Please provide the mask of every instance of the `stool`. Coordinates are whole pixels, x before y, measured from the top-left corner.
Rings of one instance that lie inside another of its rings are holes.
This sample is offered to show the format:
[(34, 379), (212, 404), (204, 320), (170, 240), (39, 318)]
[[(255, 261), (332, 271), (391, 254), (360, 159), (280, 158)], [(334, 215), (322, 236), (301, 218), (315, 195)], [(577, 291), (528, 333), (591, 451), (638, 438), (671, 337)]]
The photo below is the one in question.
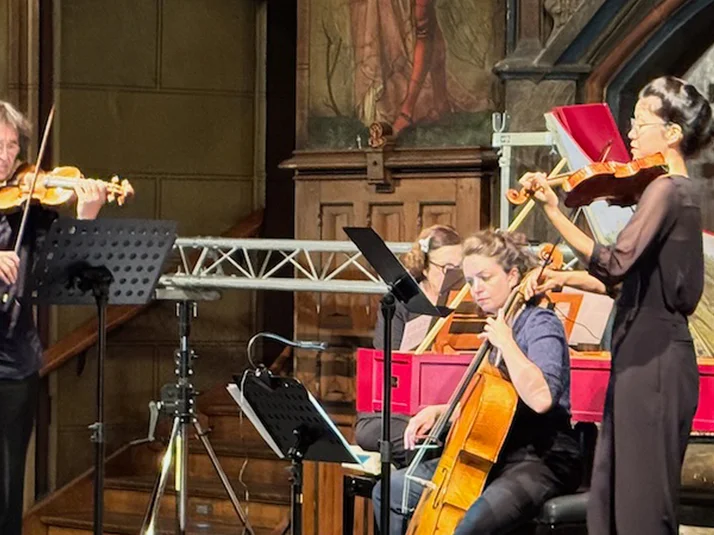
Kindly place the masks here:
[[(586, 520), (588, 493), (584, 492), (576, 494), (556, 497), (547, 501), (534, 521), (535, 530), (526, 528), (523, 533), (527, 531), (539, 535), (587, 535)], [(346, 474), (343, 478), (343, 535), (353, 535), (355, 496), (371, 499), (372, 490), (379, 479), (373, 476)], [(378, 533), (375, 522), (374, 533)]]
[(586, 516), (588, 497), (588, 492), (581, 493), (556, 497), (549, 500), (545, 503), (535, 521), (537, 527), (535, 531), (536, 535), (554, 534), (581, 535), (587, 535), (586, 520)]
[[(343, 535), (353, 535), (355, 496), (371, 499), (372, 491), (373, 488), (379, 480), (377, 477), (364, 475), (345, 474), (343, 477)], [(376, 520), (373, 515), (374, 533), (377, 533)]]

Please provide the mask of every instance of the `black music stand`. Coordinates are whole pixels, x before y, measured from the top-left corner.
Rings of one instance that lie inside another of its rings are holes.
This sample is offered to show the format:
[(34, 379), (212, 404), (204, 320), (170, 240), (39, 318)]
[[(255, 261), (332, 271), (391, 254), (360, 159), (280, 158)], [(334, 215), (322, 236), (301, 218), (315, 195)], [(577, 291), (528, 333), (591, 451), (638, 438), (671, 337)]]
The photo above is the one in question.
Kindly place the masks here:
[(389, 290), (381, 299), (381, 312), (384, 318), (384, 365), (383, 378), (382, 433), (380, 443), (381, 480), (382, 486), (381, 490), (380, 531), (385, 534), (389, 533), (390, 513), (390, 478), (392, 451), (390, 440), (392, 348), (391, 343), (392, 321), (394, 316), (396, 300), (401, 301), (410, 312), (432, 316), (446, 317), (451, 313), (452, 309), (432, 304), (421, 290), (417, 281), (413, 278), (374, 230), (368, 227), (343, 227), (344, 231), (387, 285)]
[(359, 459), (352, 453), (346, 440), (319, 404), (299, 381), (293, 378), (275, 376), (261, 366), (257, 371), (249, 370), (242, 376), (234, 376), (235, 388), (229, 385), (229, 390), (236, 401), (269, 445), (279, 457), (291, 459), (291, 527), (293, 535), (302, 535), (303, 471), (303, 460), (340, 463), (360, 463)]
[(59, 218), (52, 223), (34, 269), (35, 301), (45, 304), (70, 305), (96, 305), (98, 314), (97, 421), (89, 427), (92, 432), (91, 439), (95, 447), (94, 508), (94, 534), (103, 534), (103, 492), (105, 447), (104, 424), (104, 362), (106, 354), (106, 308), (108, 304), (135, 305), (145, 304), (151, 299), (166, 257), (176, 238), (176, 221), (163, 221), (120, 219), (78, 220), (70, 218)]

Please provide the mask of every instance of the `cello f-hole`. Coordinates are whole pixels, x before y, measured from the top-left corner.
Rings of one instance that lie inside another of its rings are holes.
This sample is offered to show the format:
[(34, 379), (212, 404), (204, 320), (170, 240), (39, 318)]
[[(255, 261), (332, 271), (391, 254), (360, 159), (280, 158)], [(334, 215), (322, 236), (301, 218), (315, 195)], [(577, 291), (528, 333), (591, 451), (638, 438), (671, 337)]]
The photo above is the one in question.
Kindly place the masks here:
[(433, 500), (432, 507), (434, 509), (439, 509), (441, 506), (444, 498), (446, 494), (447, 486), (448, 470), (445, 468), (441, 468), (441, 482), (436, 492), (435, 499)]

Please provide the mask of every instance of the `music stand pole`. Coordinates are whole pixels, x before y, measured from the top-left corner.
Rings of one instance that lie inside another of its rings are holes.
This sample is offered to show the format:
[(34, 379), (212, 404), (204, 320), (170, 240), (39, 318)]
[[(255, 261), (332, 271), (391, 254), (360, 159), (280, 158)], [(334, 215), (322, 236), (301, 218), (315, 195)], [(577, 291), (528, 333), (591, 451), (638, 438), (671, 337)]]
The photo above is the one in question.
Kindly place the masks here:
[(380, 443), (381, 477), (381, 505), (380, 512), (382, 533), (388, 534), (390, 522), (390, 509), (391, 487), (390, 483), (392, 452), (392, 445), (390, 440), (391, 416), (391, 402), (392, 352), (392, 321), (396, 310), (395, 299), (392, 293), (388, 292), (381, 298), (381, 310), (384, 320), (384, 331), (383, 354), (384, 363), (383, 376), (382, 433)]
[(302, 514), (303, 492), (303, 466), (302, 462), (307, 450), (315, 440), (310, 440), (310, 434), (304, 431), (303, 427), (299, 426), (292, 431), (295, 437), (295, 443), (288, 452), (288, 456), (291, 461), (291, 531), (292, 535), (302, 535)]
[(91, 290), (92, 294), (95, 299), (98, 313), (98, 342), (96, 395), (97, 421), (88, 427), (92, 432), (91, 440), (94, 445), (94, 470), (94, 535), (103, 535), (103, 493), (105, 449), (104, 416), (104, 368), (106, 353), (106, 309), (108, 304), (109, 288), (114, 279), (110, 271), (104, 266), (88, 267), (76, 274), (78, 278), (78, 288), (84, 292)]

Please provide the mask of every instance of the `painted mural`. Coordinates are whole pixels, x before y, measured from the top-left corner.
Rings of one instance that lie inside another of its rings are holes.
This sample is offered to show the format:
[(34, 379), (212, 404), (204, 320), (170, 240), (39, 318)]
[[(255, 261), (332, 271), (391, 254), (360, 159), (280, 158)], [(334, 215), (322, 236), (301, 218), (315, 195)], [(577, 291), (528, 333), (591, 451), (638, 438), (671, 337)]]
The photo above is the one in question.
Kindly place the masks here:
[(310, 26), (308, 143), (311, 148), (355, 148), (366, 145), (368, 124), (382, 122), (390, 124), (401, 145), (419, 146), (480, 145), (490, 142), (492, 112), (497, 106), (497, 79), (491, 72), (492, 67), (502, 56), (503, 8), (498, 0), (311, 0), (310, 7)]

